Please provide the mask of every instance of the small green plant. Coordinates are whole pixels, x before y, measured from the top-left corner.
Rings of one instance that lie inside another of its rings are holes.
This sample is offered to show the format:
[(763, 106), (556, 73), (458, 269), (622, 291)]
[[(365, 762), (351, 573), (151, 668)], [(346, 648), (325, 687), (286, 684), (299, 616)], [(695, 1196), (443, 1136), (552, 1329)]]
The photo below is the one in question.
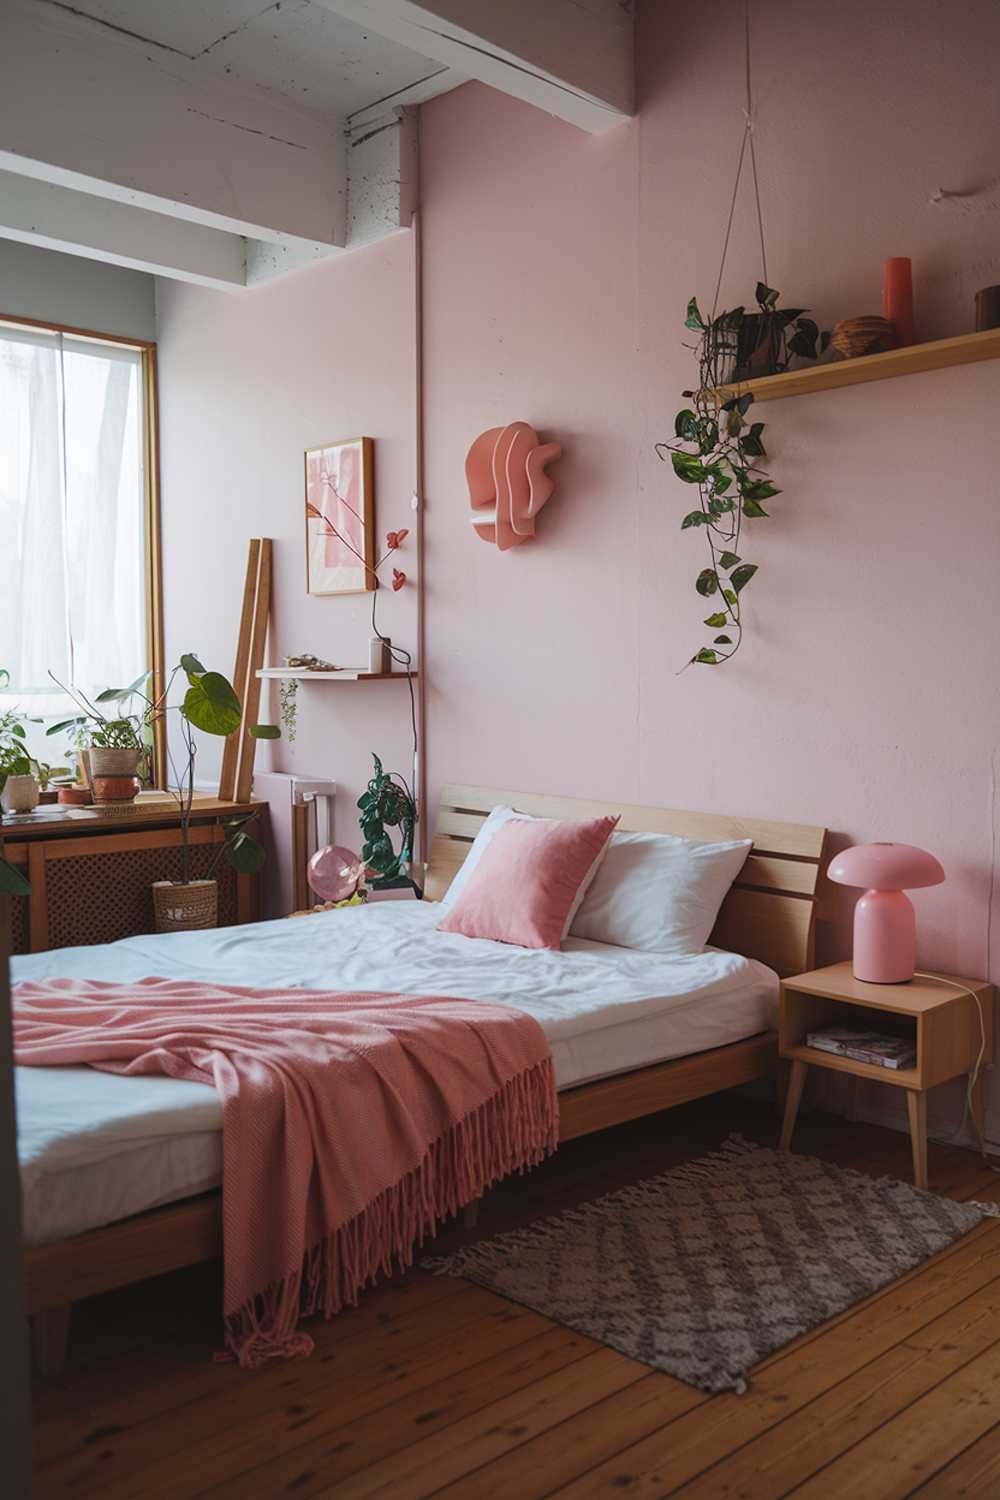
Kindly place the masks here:
[(298, 678), (282, 679), (279, 686), (280, 716), (287, 740), (291, 743), (295, 740), (297, 731), (297, 695), (299, 684)]
[[(416, 813), (414, 798), (402, 777), (395, 773), (385, 773), (381, 759), (373, 753), (374, 773), (357, 804), (362, 814), (359, 821), (364, 840), (362, 855), (368, 869), (376, 874), (375, 887), (408, 880), (407, 870), (412, 860)], [(389, 832), (390, 828), (400, 828), (400, 846), (397, 853)]]
[(52, 783), (57, 779), (69, 777), (72, 773), (69, 767), (55, 767), (32, 757), (32, 765), (33, 771), (40, 788), (43, 792), (48, 790)]
[[(764, 423), (747, 421), (754, 394), (738, 390), (721, 402), (718, 389), (732, 385), (734, 359), (736, 380), (786, 369), (791, 355), (815, 357), (819, 330), (803, 309), (777, 309), (779, 293), (759, 281), (756, 291), (759, 312), (748, 316), (742, 306), (705, 320), (694, 297), (688, 303), (684, 327), (698, 333), (698, 383), (682, 394), (692, 402), (675, 417), (674, 440), (656, 444), (658, 457), (671, 462), (676, 477), (697, 492), (699, 506), (683, 515), (680, 529), (702, 529), (708, 545), (709, 563), (696, 577), (695, 588), (700, 597), (717, 605), (703, 623), (716, 634), (688, 662), (718, 666), (734, 657), (743, 640), (742, 593), (758, 570), (758, 564), (744, 560), (741, 553), (743, 520), (768, 517), (763, 503), (780, 494), (758, 462), (767, 456), (763, 440)], [(743, 336), (752, 317), (752, 338)]]
[[(26, 733), (21, 715), (11, 709), (0, 710), (0, 792), (9, 776), (30, 774), (32, 770), (32, 761), (25, 744)], [(29, 883), (21, 871), (4, 857), (0, 851), (0, 894), (15, 895), (27, 895), (30, 890)], [(10, 683), (9, 671), (0, 668), (0, 689)]]

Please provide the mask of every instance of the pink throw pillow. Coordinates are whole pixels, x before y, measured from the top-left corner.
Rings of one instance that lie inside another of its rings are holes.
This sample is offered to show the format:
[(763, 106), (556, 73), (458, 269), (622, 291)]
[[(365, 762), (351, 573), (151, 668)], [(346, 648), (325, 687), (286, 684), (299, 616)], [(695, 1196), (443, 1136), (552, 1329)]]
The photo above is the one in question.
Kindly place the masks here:
[(607, 816), (588, 820), (514, 819), (500, 827), (453, 905), (438, 924), (438, 930), (534, 948), (559, 949), (563, 937), (608, 844), (619, 818)]

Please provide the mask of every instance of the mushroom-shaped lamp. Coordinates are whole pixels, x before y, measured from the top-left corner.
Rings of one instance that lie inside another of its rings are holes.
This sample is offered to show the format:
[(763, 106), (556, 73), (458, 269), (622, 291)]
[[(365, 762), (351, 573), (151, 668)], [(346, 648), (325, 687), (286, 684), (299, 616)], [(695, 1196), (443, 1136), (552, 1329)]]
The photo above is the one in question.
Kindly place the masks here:
[(898, 983), (913, 979), (916, 957), (915, 912), (905, 890), (939, 884), (946, 878), (944, 870), (934, 855), (913, 846), (888, 841), (850, 847), (834, 858), (828, 868), (828, 877), (836, 883), (866, 888), (855, 907), (853, 969), (856, 979), (874, 983)]

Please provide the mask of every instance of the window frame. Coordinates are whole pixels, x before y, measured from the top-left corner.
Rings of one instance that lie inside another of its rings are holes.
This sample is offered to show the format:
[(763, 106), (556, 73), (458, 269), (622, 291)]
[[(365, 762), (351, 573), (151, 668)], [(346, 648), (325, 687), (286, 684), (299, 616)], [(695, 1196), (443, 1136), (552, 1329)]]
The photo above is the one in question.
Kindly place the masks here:
[[(151, 674), (152, 698), (159, 698), (165, 686), (162, 567), (157, 370), (157, 343), (153, 341), (129, 338), (74, 326), (0, 312), (0, 337), (5, 326), (29, 328), (138, 351), (140, 355), (142, 379), (143, 511), (145, 542), (145, 582), (147, 665)], [(166, 789), (167, 750), (165, 721), (162, 715), (153, 724), (152, 782), (155, 788)]]

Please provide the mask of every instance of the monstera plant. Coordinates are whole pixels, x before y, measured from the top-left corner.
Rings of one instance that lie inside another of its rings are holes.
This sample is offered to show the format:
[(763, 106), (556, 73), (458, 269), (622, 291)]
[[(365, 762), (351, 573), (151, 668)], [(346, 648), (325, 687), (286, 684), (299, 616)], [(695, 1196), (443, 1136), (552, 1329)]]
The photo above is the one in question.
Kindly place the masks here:
[[(412, 860), (416, 817), (415, 801), (403, 778), (396, 773), (386, 773), (379, 757), (373, 753), (374, 773), (358, 803), (361, 814), (359, 821), (364, 840), (361, 857), (375, 878), (371, 883), (375, 889), (414, 885), (407, 873)], [(400, 847), (396, 851), (389, 829), (400, 829)]]

